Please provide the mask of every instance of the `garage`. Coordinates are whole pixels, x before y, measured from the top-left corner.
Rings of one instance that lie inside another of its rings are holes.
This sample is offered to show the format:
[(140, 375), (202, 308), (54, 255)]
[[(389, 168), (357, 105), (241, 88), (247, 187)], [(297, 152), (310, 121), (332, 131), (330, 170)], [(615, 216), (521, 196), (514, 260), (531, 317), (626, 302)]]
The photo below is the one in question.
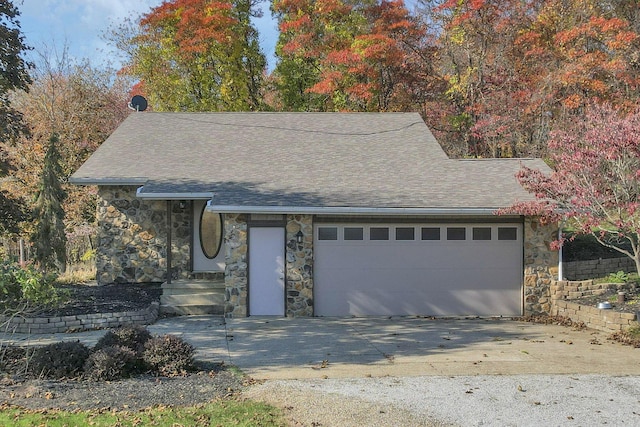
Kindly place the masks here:
[(522, 315), (523, 249), (523, 232), (521, 223), (377, 223), (316, 223), (314, 227), (314, 313), (318, 316), (434, 315), (439, 316), (462, 315)]

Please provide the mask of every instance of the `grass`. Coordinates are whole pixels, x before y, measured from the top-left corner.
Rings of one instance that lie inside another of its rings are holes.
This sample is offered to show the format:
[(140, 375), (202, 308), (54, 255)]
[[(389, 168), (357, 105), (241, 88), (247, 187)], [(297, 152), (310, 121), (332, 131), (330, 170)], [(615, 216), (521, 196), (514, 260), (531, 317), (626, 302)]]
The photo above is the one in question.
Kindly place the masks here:
[(629, 328), (623, 331), (618, 331), (611, 335), (612, 339), (619, 342), (623, 344), (632, 346), (636, 348), (640, 348), (640, 323), (637, 322)]
[(616, 273), (611, 273), (610, 275), (603, 277), (595, 278), (594, 282), (598, 284), (607, 283), (629, 283), (640, 282), (640, 278), (638, 273), (633, 272), (628, 274), (621, 271)]
[(133, 426), (226, 426), (230, 425), (243, 427), (256, 426), (285, 426), (286, 424), (281, 413), (278, 409), (263, 403), (245, 400), (225, 400), (199, 406), (181, 408), (167, 407), (159, 407), (146, 409), (138, 412), (119, 412), (106, 410), (84, 411), (42, 410), (35, 411), (12, 407), (0, 407), (0, 425), (23, 426), (71, 427), (76, 426)]
[(632, 337), (636, 339), (640, 340), (640, 324), (639, 322), (635, 322), (637, 323), (626, 330), (628, 331), (625, 331)]
[(60, 285), (70, 285), (86, 283), (95, 279), (96, 277), (96, 272), (95, 268), (68, 268), (66, 272), (58, 276), (55, 282)]

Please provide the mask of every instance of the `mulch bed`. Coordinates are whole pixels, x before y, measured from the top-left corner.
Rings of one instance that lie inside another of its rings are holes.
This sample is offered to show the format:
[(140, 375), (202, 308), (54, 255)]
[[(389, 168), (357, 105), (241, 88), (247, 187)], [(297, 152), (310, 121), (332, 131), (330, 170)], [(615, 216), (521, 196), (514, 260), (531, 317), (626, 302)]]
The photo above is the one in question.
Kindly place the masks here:
[(94, 313), (99, 313), (133, 311), (146, 308), (154, 301), (159, 301), (162, 291), (160, 282), (159, 283), (113, 284), (100, 286), (93, 284), (71, 285), (60, 286), (60, 289), (70, 297), (61, 307), (36, 311), (38, 316), (65, 316)]
[(627, 284), (620, 290), (625, 292), (625, 302), (617, 302), (618, 294), (618, 289), (609, 289), (604, 293), (600, 295), (582, 297), (572, 301), (583, 305), (587, 305), (597, 307), (598, 303), (603, 302), (610, 302), (612, 307), (611, 310), (619, 312), (630, 313), (635, 313), (640, 310), (640, 286), (636, 284)]
[(221, 367), (210, 370), (203, 370), (180, 377), (157, 377), (146, 375), (115, 381), (92, 381), (80, 379), (57, 380), (39, 379), (23, 379), (5, 375), (0, 380), (0, 403), (30, 409), (97, 410), (102, 409), (123, 411), (139, 410), (150, 407), (165, 406), (191, 406), (208, 403), (220, 399), (233, 397), (246, 386), (248, 380)]
[[(15, 406), (36, 410), (45, 409), (86, 410), (137, 410), (157, 406), (192, 406), (234, 396), (252, 381), (220, 365), (196, 363), (196, 370), (184, 376), (172, 377), (161, 377), (146, 375), (115, 381), (92, 381), (81, 378), (54, 380), (35, 378), (26, 372), (28, 354), (24, 348), (14, 347), (4, 347), (0, 346), (0, 404)], [(94, 313), (129, 311), (146, 308), (154, 301), (159, 301), (161, 293), (160, 283), (122, 284), (101, 286), (91, 285), (64, 286), (71, 298), (61, 308), (38, 311), (37, 316), (58, 316)]]

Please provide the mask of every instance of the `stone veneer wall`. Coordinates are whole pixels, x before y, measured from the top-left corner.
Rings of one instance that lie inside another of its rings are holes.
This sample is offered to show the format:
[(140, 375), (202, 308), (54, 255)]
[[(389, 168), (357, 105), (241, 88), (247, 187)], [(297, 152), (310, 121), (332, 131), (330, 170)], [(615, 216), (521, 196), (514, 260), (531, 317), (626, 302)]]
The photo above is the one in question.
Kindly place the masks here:
[(524, 312), (525, 316), (544, 314), (550, 314), (551, 310), (550, 288), (552, 281), (557, 276), (558, 268), (558, 252), (550, 249), (551, 242), (557, 239), (557, 226), (553, 225), (542, 226), (536, 218), (526, 217), (524, 224)]
[[(97, 206), (98, 244), (96, 259), (98, 284), (121, 283), (157, 282), (165, 281), (167, 272), (166, 257), (167, 234), (166, 230), (167, 210), (166, 201), (152, 201), (137, 199), (135, 186), (99, 186)], [(190, 204), (186, 209), (181, 209), (177, 200), (172, 205), (172, 270), (174, 279), (188, 277), (190, 269), (191, 211)]]
[[(294, 317), (313, 316), (313, 215), (288, 215), (286, 227), (286, 317)], [(301, 230), (303, 234), (302, 243), (298, 244), (296, 234)]]
[(248, 270), (247, 257), (248, 250), (247, 239), (248, 234), (247, 225), (247, 215), (243, 214), (224, 214), (225, 267), (225, 299), (226, 303), (225, 312), (225, 316), (232, 317), (246, 317), (248, 312), (247, 301)]
[[(286, 226), (286, 284), (285, 288), (286, 298), (285, 315), (291, 317), (300, 316), (313, 316), (313, 221), (311, 215), (288, 215)], [(246, 317), (248, 313), (248, 268), (247, 257), (248, 249), (247, 238), (248, 234), (247, 221), (247, 215), (241, 214), (225, 214), (224, 218), (225, 238), (225, 276), (226, 302), (225, 315), (229, 317)], [(298, 245), (296, 235), (299, 231), (303, 232), (303, 243)]]

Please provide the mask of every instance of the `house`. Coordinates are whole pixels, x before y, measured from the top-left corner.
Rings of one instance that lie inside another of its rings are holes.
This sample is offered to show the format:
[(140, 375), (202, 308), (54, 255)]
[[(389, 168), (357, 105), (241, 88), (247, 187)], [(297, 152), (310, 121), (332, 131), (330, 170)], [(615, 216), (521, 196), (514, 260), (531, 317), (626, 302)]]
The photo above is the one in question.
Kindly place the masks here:
[(496, 209), (533, 198), (514, 179), (521, 165), (547, 169), (540, 159), (449, 160), (419, 115), (412, 113), (132, 113), (69, 180), (76, 185), (98, 185), (98, 232), (97, 279), (99, 283), (168, 281), (175, 288), (192, 286), (193, 278), (207, 279), (221, 288), (222, 310), (227, 316), (268, 315), (307, 316), (430, 315), (510, 315), (535, 314), (549, 310), (548, 288), (558, 256), (548, 248), (557, 231), (528, 217), (495, 215)]

